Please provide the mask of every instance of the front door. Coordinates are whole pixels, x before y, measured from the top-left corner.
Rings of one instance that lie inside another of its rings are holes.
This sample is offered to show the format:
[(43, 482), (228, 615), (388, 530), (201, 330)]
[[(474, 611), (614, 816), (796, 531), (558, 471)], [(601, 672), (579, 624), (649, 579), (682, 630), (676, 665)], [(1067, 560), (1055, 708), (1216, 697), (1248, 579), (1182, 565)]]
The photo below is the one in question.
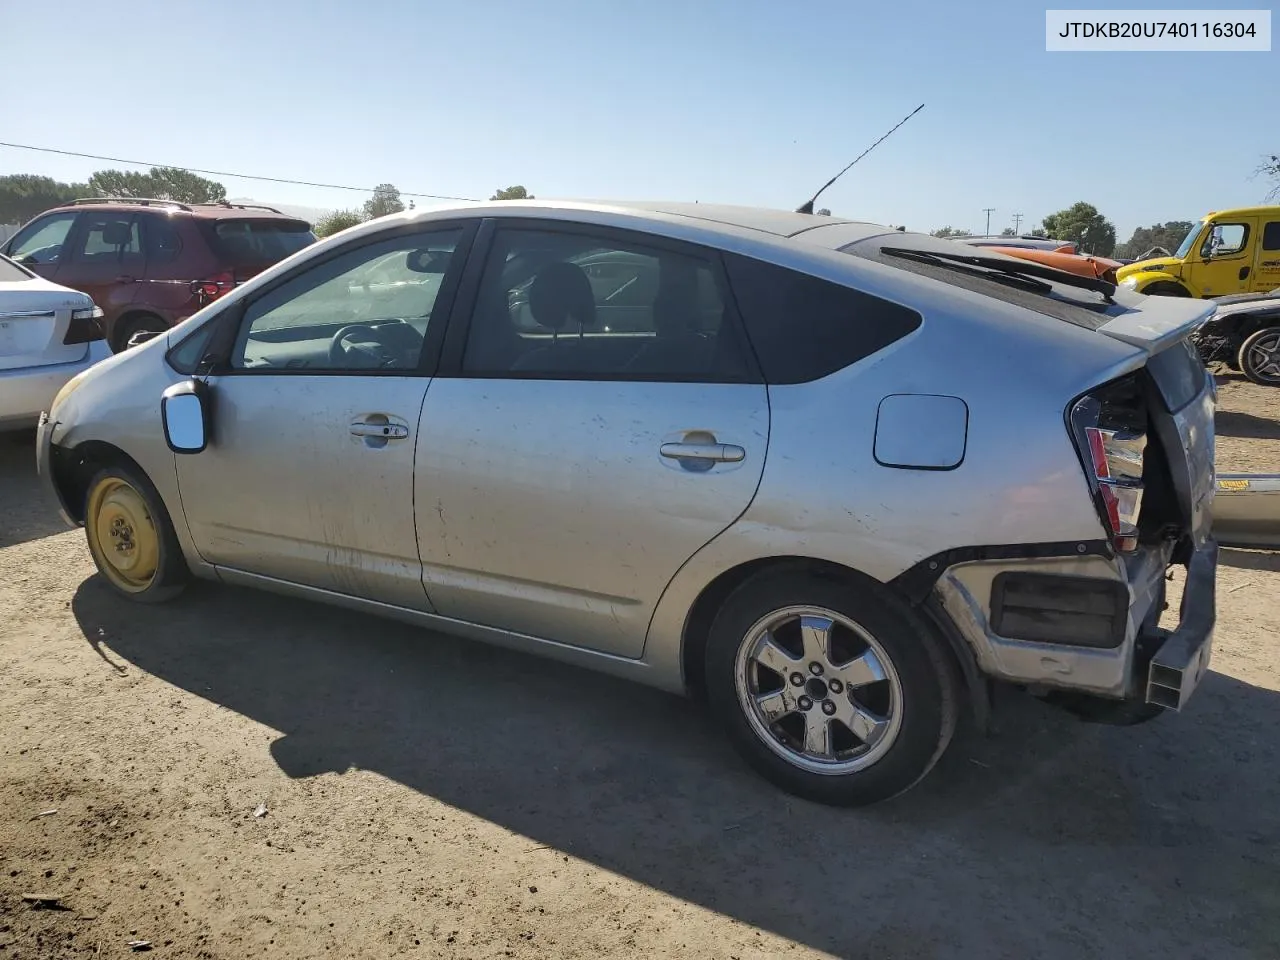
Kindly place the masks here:
[(1243, 218), (1212, 223), (1200, 250), (1201, 263), (1193, 264), (1191, 278), (1205, 297), (1217, 297), (1245, 292), (1251, 289), (1257, 226), (1256, 220)]
[[(445, 357), (424, 406), (417, 456), (415, 499), (425, 584), (439, 612), (445, 616), (628, 657), (640, 656), (652, 614), (663, 591), (681, 565), (746, 511), (762, 474), (769, 429), (768, 398), (746, 350), (715, 254), (638, 235), (567, 225), (497, 227), (476, 285), (469, 326), (451, 326)], [(620, 306), (618, 290), (647, 289), (643, 304), (630, 297)], [(611, 265), (609, 278), (591, 276), (602, 263)], [(624, 264), (635, 273), (631, 278), (613, 275)]]
[(431, 609), (422, 585), (413, 509), (413, 461), (421, 410), (469, 229), (463, 225), (445, 224), (378, 235), (297, 270), (248, 300), (222, 371), (212, 378), (213, 440), (202, 454), (177, 457), (182, 505), (198, 552), (212, 564), (415, 609)]
[(1280, 216), (1273, 219), (1263, 221), (1252, 290), (1256, 292), (1269, 292), (1280, 289)]
[(5, 247), (6, 255), (25, 266), (46, 279), (56, 280), (59, 267), (63, 259), (63, 254), (78, 214), (74, 212), (55, 212), (34, 219), (16, 234)]

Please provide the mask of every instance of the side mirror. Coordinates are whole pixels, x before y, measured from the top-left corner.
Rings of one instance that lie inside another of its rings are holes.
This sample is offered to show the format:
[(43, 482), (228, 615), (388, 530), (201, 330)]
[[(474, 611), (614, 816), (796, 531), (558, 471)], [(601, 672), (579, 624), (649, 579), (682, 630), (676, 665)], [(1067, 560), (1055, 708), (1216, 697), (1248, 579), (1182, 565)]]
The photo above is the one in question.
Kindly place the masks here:
[(210, 407), (208, 389), (202, 381), (192, 379), (172, 385), (163, 392), (161, 400), (161, 415), (166, 441), (170, 449), (177, 454), (194, 454), (202, 452), (207, 447), (210, 430)]

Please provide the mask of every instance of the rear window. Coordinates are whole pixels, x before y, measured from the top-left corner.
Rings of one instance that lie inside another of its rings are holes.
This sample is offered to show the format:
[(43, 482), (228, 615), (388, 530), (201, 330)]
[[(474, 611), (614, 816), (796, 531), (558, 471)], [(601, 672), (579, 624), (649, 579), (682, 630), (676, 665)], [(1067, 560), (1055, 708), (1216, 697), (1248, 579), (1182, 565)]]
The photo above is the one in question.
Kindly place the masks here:
[[(885, 253), (879, 241), (854, 243), (841, 247), (840, 251), (923, 276), (1031, 310), (1089, 329), (1096, 329), (1125, 312), (1124, 307), (1109, 302), (1098, 293), (1064, 284), (1054, 284), (1051, 292), (1039, 292), (1011, 284), (987, 271), (962, 264), (926, 263)], [(925, 255), (935, 251), (933, 244), (916, 242), (904, 238), (897, 240), (890, 238), (883, 243), (884, 248), (908, 248)], [(948, 252), (963, 253), (967, 252), (962, 248)], [(998, 254), (977, 252), (978, 256)]]
[(203, 224), (207, 236), (219, 260), (231, 267), (260, 267), (275, 263), (315, 242), (316, 238), (307, 222), (276, 219), (228, 219), (209, 220)]
[(0, 282), (15, 282), (24, 281), (32, 279), (35, 276), (25, 270), (5, 257), (0, 256)]
[(724, 259), (734, 297), (768, 384), (795, 384), (819, 379), (873, 354), (917, 329), (923, 320), (914, 310), (839, 284), (745, 256), (726, 254)]

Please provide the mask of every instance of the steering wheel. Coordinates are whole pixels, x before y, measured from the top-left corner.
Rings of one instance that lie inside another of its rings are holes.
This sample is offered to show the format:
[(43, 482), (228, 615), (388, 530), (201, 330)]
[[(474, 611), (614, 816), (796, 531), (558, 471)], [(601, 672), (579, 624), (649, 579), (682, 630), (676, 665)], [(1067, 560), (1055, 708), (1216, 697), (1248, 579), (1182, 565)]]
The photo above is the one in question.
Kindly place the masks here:
[[(366, 334), (368, 340), (378, 341), (378, 331), (370, 323), (354, 323), (343, 326), (333, 335), (329, 347), (329, 358), (331, 366), (340, 368), (349, 364), (352, 351), (348, 349), (346, 342), (357, 334)], [(357, 351), (371, 360), (370, 366), (375, 367), (383, 365), (388, 358), (382, 344), (378, 342), (376, 355), (365, 348)]]

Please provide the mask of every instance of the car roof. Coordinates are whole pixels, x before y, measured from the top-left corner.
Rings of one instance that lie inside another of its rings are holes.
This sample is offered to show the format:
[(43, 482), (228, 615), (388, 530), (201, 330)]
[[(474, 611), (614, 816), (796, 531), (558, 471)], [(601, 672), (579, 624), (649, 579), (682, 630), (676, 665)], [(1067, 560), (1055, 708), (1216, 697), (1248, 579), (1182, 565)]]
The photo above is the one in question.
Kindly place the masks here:
[(644, 229), (650, 227), (657, 233), (672, 233), (662, 227), (675, 227), (678, 234), (697, 233), (703, 240), (708, 237), (754, 239), (776, 244), (803, 235), (805, 240), (814, 239), (809, 235), (836, 226), (841, 227), (841, 243), (894, 231), (891, 227), (825, 215), (807, 214), (771, 208), (670, 201), (615, 200), (530, 200), (494, 201), (462, 205), (452, 204), (431, 205), (373, 220), (351, 228), (349, 236), (359, 236), (399, 222), (410, 222), (461, 216), (471, 218), (517, 218), (567, 220)]
[(1280, 205), (1261, 205), (1257, 206), (1242, 207), (1210, 211), (1199, 219), (1203, 220), (1211, 217), (1216, 218), (1227, 216), (1244, 216), (1265, 215), (1280, 216)]
[(191, 204), (174, 201), (146, 198), (83, 198), (52, 209), (63, 210), (98, 210), (109, 209), (124, 212), (135, 212), (143, 210), (155, 210), (173, 214), (186, 214), (205, 219), (221, 219), (232, 218), (277, 219), (287, 221), (306, 222), (303, 218), (292, 216), (271, 207), (247, 204), (216, 203)]

